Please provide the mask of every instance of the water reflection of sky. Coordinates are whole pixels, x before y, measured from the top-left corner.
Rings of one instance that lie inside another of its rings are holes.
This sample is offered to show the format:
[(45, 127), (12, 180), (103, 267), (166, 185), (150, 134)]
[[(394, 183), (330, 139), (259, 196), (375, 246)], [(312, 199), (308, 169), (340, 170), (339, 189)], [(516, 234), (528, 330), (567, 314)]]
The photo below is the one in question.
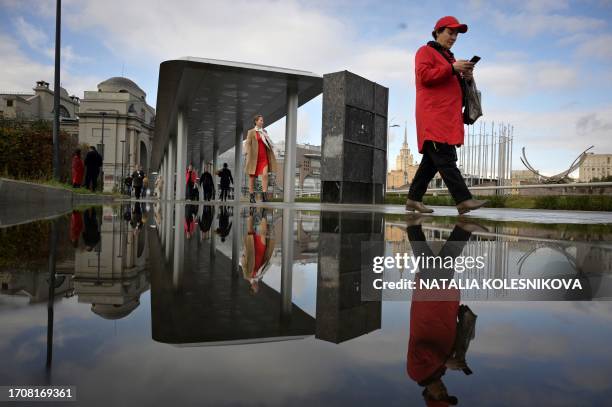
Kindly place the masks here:
[[(53, 366), (49, 377), (45, 370), (47, 339), (47, 302), (31, 304), (16, 295), (0, 294), (0, 354), (2, 362), (0, 384), (76, 384), (79, 405), (133, 405), (136, 399), (140, 405), (169, 405), (179, 399), (185, 404), (224, 405), (268, 404), (273, 405), (321, 403), (343, 405), (355, 404), (424, 405), (420, 387), (406, 375), (406, 358), (409, 333), (410, 303), (389, 301), (382, 304), (381, 328), (339, 344), (330, 343), (311, 336), (301, 340), (243, 345), (204, 347), (178, 347), (151, 340), (151, 290), (140, 293), (140, 305), (124, 318), (109, 321), (93, 313), (89, 303), (79, 303), (78, 295), (56, 299), (54, 306)], [(450, 393), (457, 396), (461, 405), (558, 405), (562, 406), (607, 405), (612, 394), (611, 376), (612, 372), (612, 302), (484, 302), (468, 303), (478, 316), (476, 338), (470, 345), (468, 360), (474, 374), (466, 377), (462, 372), (448, 371), (443, 378)], [(311, 262), (298, 261), (292, 269), (292, 302), (314, 318), (316, 314), (316, 302), (318, 264), (316, 256)], [(281, 288), (281, 266), (278, 260), (268, 270), (262, 281), (275, 290)]]

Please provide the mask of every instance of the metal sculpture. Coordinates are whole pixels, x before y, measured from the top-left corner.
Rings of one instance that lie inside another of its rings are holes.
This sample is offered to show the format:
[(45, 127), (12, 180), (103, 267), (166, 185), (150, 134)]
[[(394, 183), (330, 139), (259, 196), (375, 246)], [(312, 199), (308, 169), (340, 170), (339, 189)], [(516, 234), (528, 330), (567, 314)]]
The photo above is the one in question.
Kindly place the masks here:
[(543, 175), (536, 170), (528, 161), (525, 154), (525, 147), (522, 147), (522, 154), (521, 161), (526, 168), (538, 176), (538, 179), (543, 180), (543, 183), (548, 184), (554, 183), (557, 184), (568, 183), (572, 182), (571, 177), (570, 179), (569, 174), (575, 171), (583, 162), (587, 156), (587, 152), (595, 146), (591, 146), (583, 151), (572, 163), (568, 169), (558, 174), (551, 176), (547, 176)]

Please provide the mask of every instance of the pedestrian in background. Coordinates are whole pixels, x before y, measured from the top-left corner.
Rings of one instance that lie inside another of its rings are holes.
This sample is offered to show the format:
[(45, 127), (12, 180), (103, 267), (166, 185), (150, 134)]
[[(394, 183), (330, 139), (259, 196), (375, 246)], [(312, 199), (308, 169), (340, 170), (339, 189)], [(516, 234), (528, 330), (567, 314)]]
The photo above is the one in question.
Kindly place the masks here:
[(97, 184), (100, 173), (100, 169), (103, 164), (103, 160), (101, 155), (99, 154), (94, 146), (91, 146), (89, 151), (86, 156), (84, 163), (86, 169), (85, 180), (85, 186), (93, 191), (97, 190)]
[(126, 189), (126, 191), (127, 195), (131, 197), (132, 188), (133, 178), (128, 174), (129, 175), (125, 178), (124, 182)]
[(77, 148), (73, 154), (72, 161), (72, 184), (74, 188), (79, 188), (83, 183), (84, 172), (85, 170), (84, 163), (81, 157), (81, 150)]
[(136, 170), (132, 173), (132, 183), (134, 188), (135, 194), (136, 199), (140, 199), (143, 186), (143, 181), (145, 177), (145, 175), (143, 171), (142, 172), (142, 167), (139, 165)]
[(214, 184), (214, 180), (212, 175), (209, 170), (209, 165), (206, 165), (204, 172), (202, 173), (199, 181), (201, 188), (203, 192), (203, 199), (206, 201), (210, 201), (214, 197), (215, 191)]
[(197, 174), (193, 168), (192, 164), (189, 164), (185, 174), (186, 184), (186, 195), (185, 199), (190, 200), (194, 199), (194, 191), (195, 185), (197, 181)]
[(217, 173), (220, 178), (220, 197), (219, 197), (221, 201), (227, 201), (230, 185), (234, 183), (233, 179), (232, 174), (228, 167), (228, 163), (224, 163), (222, 169)]

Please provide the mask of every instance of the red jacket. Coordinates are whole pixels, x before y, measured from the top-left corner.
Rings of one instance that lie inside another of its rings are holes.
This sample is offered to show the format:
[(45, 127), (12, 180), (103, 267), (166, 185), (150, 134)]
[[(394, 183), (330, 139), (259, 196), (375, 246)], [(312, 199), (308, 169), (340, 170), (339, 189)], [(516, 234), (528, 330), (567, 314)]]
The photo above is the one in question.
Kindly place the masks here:
[(71, 215), (70, 228), (70, 240), (73, 242), (78, 242), (80, 235), (83, 230), (83, 221), (82, 217), (81, 212), (74, 210)]
[(186, 184), (187, 184), (191, 181), (195, 186), (195, 184), (197, 180), (197, 175), (195, 171), (193, 170), (186, 170), (185, 177), (186, 175)]
[(410, 315), (410, 336), (407, 357), (407, 373), (415, 382), (420, 383), (437, 373), (441, 375), (446, 371), (445, 363), (452, 351), (455, 339), (460, 295), (459, 291), (455, 289), (445, 289), (424, 291), (417, 288), (413, 294)]
[(75, 155), (74, 155), (72, 159), (72, 183), (75, 184), (80, 185), (83, 183), (84, 169), (84, 164), (82, 160), (79, 156)]
[(428, 140), (460, 146), (464, 141), (464, 125), (462, 115), (462, 91), (458, 77), (453, 74), (452, 65), (435, 49), (430, 46), (426, 45), (418, 49), (415, 59), (416, 111), (416, 120), (418, 147), (418, 151), (422, 154), (424, 141)]

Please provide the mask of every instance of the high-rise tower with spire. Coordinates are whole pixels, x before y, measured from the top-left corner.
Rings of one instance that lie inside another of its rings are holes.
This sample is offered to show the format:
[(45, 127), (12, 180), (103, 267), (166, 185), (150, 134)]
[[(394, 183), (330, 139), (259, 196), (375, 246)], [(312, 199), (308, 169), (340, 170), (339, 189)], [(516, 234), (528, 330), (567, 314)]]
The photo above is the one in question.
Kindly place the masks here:
[(400, 170), (404, 172), (408, 172), (408, 168), (413, 165), (414, 165), (414, 161), (413, 156), (410, 151), (407, 141), (407, 123), (406, 121), (404, 132), (404, 140), (399, 154), (396, 158), (396, 165), (395, 169)]
[(390, 171), (387, 176), (387, 188), (398, 188), (411, 182), (418, 166), (414, 161), (414, 159), (407, 142), (407, 122), (405, 122), (404, 135), (404, 139), (399, 153), (396, 157), (395, 170)]

